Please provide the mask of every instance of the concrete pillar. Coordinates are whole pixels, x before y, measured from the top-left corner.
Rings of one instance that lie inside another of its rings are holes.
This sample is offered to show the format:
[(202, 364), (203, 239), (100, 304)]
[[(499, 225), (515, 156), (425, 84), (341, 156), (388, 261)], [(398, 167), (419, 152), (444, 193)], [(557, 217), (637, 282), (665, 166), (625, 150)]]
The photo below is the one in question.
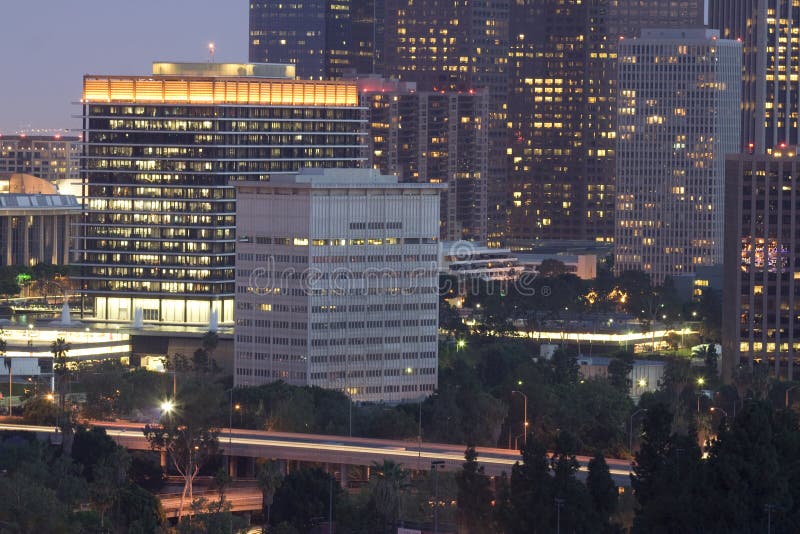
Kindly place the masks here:
[[(71, 225), (73, 221), (73, 217), (69, 215), (65, 215), (63, 218), (63, 227), (61, 230), (63, 236), (61, 248), (61, 264), (66, 265), (72, 262), (69, 253), (73, 246), (71, 242), (72, 230)], [(73, 245), (77, 247), (77, 243)]]
[(256, 465), (255, 458), (251, 457), (246, 457), (246, 471), (245, 476), (248, 478), (255, 478), (256, 474)]
[(6, 217), (4, 221), (5, 225), (5, 242), (6, 244), (4, 253), (5, 259), (3, 264), (7, 266), (13, 264), (12, 245), (13, 238), (12, 229), (12, 217)]
[(20, 258), (20, 264), (25, 265), (29, 265), (30, 257), (30, 244), (29, 217), (27, 216), (20, 217), (21, 225), (21, 229), (20, 234), (22, 238), (23, 242), (23, 251), (22, 258)]
[(42, 262), (46, 261), (45, 235), (44, 228), (46, 219), (44, 215), (39, 216), (34, 218), (34, 223), (37, 229), (38, 237), (38, 247), (35, 255), (37, 262)]
[(162, 472), (166, 473), (167, 469), (167, 455), (166, 450), (161, 450), (160, 453), (160, 463), (162, 470)]
[(66, 216), (54, 216), (52, 219), (52, 227), (49, 240), (50, 246), (50, 256), (51, 258), (50, 263), (55, 265), (59, 264), (58, 245), (60, 240), (59, 229), (59, 221), (66, 218)]
[(347, 490), (349, 480), (348, 475), (348, 464), (340, 464), (340, 484), (343, 489)]
[(233, 479), (238, 476), (238, 457), (229, 455), (227, 456), (228, 462), (228, 472), (229, 476)]

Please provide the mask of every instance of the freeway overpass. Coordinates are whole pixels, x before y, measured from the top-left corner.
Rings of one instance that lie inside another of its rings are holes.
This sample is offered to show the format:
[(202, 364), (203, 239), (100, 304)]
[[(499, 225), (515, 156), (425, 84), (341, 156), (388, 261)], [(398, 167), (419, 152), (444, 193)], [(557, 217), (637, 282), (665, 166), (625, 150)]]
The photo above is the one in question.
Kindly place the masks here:
[[(219, 439), (223, 455), (241, 458), (265, 458), (318, 464), (341, 467), (341, 476), (344, 477), (348, 466), (370, 467), (374, 462), (380, 463), (385, 459), (392, 460), (412, 470), (429, 470), (432, 461), (443, 462), (444, 470), (460, 470), (463, 464), (465, 446), (413, 441), (371, 439), (367, 438), (234, 429), (221, 429)], [(104, 428), (108, 434), (121, 445), (131, 450), (151, 450), (143, 434), (144, 423), (91, 421), (92, 426)], [(519, 451), (506, 449), (477, 447), (478, 461), (484, 468), (487, 475), (496, 476), (503, 472), (510, 474), (512, 466), (521, 459)], [(618, 486), (630, 486), (630, 461), (608, 458), (607, 462), (613, 479)], [(51, 434), (58, 433), (57, 429), (50, 427), (10, 424), (0, 424), (0, 430), (15, 430)], [(578, 456), (581, 474), (585, 476), (590, 458)]]

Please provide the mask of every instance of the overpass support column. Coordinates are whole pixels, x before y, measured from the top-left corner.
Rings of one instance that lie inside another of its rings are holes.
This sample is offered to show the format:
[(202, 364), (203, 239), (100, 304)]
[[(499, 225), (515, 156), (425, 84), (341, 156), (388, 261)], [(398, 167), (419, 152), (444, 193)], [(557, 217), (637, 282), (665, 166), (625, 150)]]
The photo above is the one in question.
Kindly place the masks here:
[(227, 458), (228, 460), (228, 474), (232, 479), (237, 477), (238, 458), (229, 454)]
[(162, 470), (166, 475), (167, 467), (167, 454), (166, 450), (160, 450), (160, 465)]
[(346, 490), (348, 486), (349, 479), (348, 475), (348, 471), (349, 465), (344, 463), (340, 465), (340, 484), (342, 488)]
[(254, 457), (248, 457), (244, 460), (246, 460), (246, 471), (245, 476), (248, 478), (255, 478), (256, 474), (256, 463)]

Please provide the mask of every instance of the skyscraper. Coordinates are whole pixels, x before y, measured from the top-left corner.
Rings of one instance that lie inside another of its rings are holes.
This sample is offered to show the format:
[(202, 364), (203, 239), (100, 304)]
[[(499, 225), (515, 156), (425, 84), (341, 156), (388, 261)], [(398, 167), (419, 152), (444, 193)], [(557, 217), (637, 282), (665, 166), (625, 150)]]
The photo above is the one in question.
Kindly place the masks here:
[(385, 174), (398, 175), (403, 182), (423, 182), (447, 184), (442, 193), (440, 237), (444, 240), (486, 241), (487, 235), (488, 113), (489, 99), (487, 90), (455, 91), (417, 91), (414, 83), (374, 78), (359, 79), (359, 94), (363, 107), (368, 109), (370, 160), (372, 166)]
[[(383, 176), (371, 169), (306, 169), (296, 175), (279, 177), (262, 184), (242, 183), (237, 185), (237, 236), (239, 240), (236, 285), (237, 322), (235, 348), (235, 385), (256, 385), (279, 380), (298, 385), (309, 385), (341, 390), (355, 400), (395, 402), (429, 396), (437, 386), (438, 358), (438, 195), (442, 184), (399, 183), (395, 176)], [(264, 224), (263, 213), (274, 214), (269, 225)]]
[(774, 147), (797, 145), (800, 140), (798, 129), (798, 116), (800, 110), (800, 7), (796, 0), (710, 0), (709, 27), (719, 29), (723, 38), (741, 40), (743, 45), (741, 145), (744, 150), (762, 152)]
[(488, 190), (488, 231), (490, 244), (498, 244), (505, 226), (505, 195), (507, 175), (507, 120), (509, 21), (509, 3), (501, 0), (489, 0), (481, 2), (428, 0), (422, 2), (409, 0), (386, 0), (383, 69), (384, 75), (416, 83), (420, 91), (487, 89), (489, 97), (489, 128), (488, 133), (489, 153), (487, 182)]
[(775, 376), (793, 380), (796, 357), (800, 350), (800, 268), (796, 254), (800, 247), (800, 202), (796, 178), (800, 175), (800, 161), (795, 146), (767, 153), (729, 155), (726, 166), (725, 247), (722, 336), (723, 340), (723, 377), (729, 379), (740, 362), (752, 367), (756, 360), (762, 360), (771, 367)]
[(690, 27), (703, 25), (704, 0), (519, 0), (511, 5), (511, 29), (509, 62), (510, 86), (508, 113), (511, 165), (507, 190), (509, 225), (505, 242), (510, 246), (523, 247), (538, 239), (584, 239), (611, 242), (614, 234), (616, 83), (617, 46), (621, 39), (637, 36), (642, 27)]
[(296, 75), (302, 79), (336, 79), (353, 67), (354, 55), (352, 37), (351, 0), (310, 0), (294, 3), (281, 0), (258, 0), (250, 3), (249, 20), (249, 57), (251, 62), (282, 63), (296, 65)]
[(93, 302), (96, 318), (112, 321), (132, 321), (137, 308), (146, 322), (208, 324), (213, 311), (221, 323), (233, 322), (234, 265), (236, 237), (234, 181), (251, 180), (261, 181), (305, 167), (355, 167), (363, 164), (363, 117), (355, 83), (293, 81), (293, 68), (283, 65), (206, 63), (198, 64), (154, 63), (152, 75), (119, 76), (93, 75), (84, 76), (83, 99), (84, 151), (82, 166), (86, 212), (83, 227), (81, 290)]
[(618, 64), (617, 135), (617, 201), (615, 243), (615, 266), (618, 271), (638, 269), (650, 274), (653, 281), (659, 283), (666, 277), (692, 274), (697, 267), (716, 265), (722, 261), (722, 252), (725, 155), (737, 151), (739, 136), (741, 45), (735, 41), (718, 39), (719, 31), (697, 29), (674, 29), (670, 30), (643, 30), (641, 38), (624, 40), (619, 46)]

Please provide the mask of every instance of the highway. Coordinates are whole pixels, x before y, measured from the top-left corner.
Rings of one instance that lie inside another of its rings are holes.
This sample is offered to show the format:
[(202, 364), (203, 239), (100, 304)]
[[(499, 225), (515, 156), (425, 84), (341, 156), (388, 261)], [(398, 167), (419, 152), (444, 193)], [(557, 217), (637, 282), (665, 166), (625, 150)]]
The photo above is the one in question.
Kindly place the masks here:
[[(443, 461), (445, 470), (455, 471), (461, 468), (464, 461), (464, 445), (458, 445), (396, 440), (384, 440), (353, 437), (277, 432), (222, 428), (219, 437), (220, 446), (224, 453), (242, 457), (271, 458), (306, 462), (370, 466), (374, 462), (380, 463), (385, 459), (393, 460), (411, 469), (429, 470), (432, 461)], [(132, 450), (149, 450), (150, 447), (143, 434), (144, 423), (90, 421), (90, 425), (102, 428), (121, 445)], [(505, 449), (477, 447), (478, 462), (484, 466), (486, 475), (497, 476), (503, 472), (510, 474), (513, 464), (521, 459), (518, 451)], [(620, 486), (629, 486), (630, 461), (606, 458), (613, 480)], [(50, 433), (57, 432), (51, 427), (39, 427), (26, 425), (0, 424), (0, 430), (17, 430)], [(580, 472), (583, 477), (588, 469), (589, 457), (579, 456)]]

